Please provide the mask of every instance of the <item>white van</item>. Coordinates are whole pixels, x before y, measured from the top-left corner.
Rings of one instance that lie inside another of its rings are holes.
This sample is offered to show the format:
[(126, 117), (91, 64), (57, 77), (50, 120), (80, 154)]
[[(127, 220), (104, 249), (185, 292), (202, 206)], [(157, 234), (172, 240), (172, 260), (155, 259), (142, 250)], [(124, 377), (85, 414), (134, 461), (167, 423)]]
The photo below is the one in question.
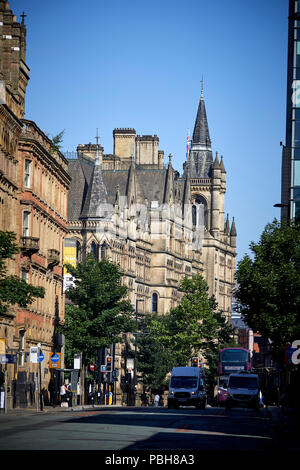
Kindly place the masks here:
[(168, 401), (168, 408), (177, 408), (181, 405), (191, 405), (201, 409), (205, 409), (207, 399), (205, 387), (205, 374), (203, 368), (195, 367), (174, 367), (172, 370), (169, 388)]
[(255, 410), (259, 410), (260, 404), (260, 396), (259, 379), (257, 374), (253, 374), (245, 372), (241, 372), (236, 374), (230, 374), (228, 382), (227, 392), (227, 396), (225, 404), (227, 410), (231, 409), (234, 406), (247, 407), (251, 407), (255, 409)]

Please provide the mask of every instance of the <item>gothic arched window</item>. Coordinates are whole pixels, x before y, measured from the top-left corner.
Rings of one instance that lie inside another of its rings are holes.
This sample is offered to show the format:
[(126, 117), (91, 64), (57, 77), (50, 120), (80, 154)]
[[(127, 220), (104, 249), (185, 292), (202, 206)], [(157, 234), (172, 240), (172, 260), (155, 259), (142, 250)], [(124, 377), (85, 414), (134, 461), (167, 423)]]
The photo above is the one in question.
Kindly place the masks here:
[(108, 244), (105, 241), (101, 246), (101, 259), (104, 259), (107, 255)]
[[(204, 224), (204, 225), (208, 230), (208, 207), (206, 199), (201, 195), (197, 195), (195, 199), (194, 204), (192, 209), (193, 219), (193, 225), (200, 225)], [(201, 208), (199, 212), (199, 207), (196, 206), (198, 205), (202, 206), (203, 211), (202, 213)]]
[(79, 241), (77, 239), (76, 244), (76, 259), (77, 263), (80, 263), (81, 261), (81, 245)]
[(98, 247), (94, 241), (91, 244), (90, 251), (92, 255), (93, 255), (96, 260), (98, 260)]
[(158, 297), (157, 293), (153, 293), (152, 298), (152, 311), (153, 313), (157, 313), (158, 309)]
[(192, 220), (193, 226), (196, 226), (197, 220), (197, 208), (194, 204), (192, 207)]

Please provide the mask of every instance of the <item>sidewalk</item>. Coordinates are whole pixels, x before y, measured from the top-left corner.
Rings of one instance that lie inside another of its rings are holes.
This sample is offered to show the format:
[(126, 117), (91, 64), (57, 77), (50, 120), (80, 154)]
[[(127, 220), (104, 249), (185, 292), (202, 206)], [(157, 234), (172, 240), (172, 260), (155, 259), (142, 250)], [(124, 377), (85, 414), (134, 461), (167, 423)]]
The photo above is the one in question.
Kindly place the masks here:
[[(6, 415), (20, 415), (49, 413), (66, 412), (76, 412), (86, 410), (90, 410), (90, 411), (99, 409), (122, 408), (122, 405), (76, 405), (69, 407), (62, 407), (58, 405), (54, 407), (52, 406), (44, 406), (42, 411), (36, 408), (37, 407), (16, 408), (9, 410)], [(1, 415), (5, 415), (3, 411), (0, 414)]]

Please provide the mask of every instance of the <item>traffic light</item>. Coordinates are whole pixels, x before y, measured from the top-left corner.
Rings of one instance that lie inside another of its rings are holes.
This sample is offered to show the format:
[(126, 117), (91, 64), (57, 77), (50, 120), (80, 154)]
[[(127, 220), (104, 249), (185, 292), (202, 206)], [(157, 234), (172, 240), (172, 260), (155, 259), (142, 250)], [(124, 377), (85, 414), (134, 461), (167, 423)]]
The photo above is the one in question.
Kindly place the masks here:
[(192, 357), (192, 367), (198, 367), (199, 365), (199, 361), (198, 357)]
[(132, 379), (131, 374), (131, 372), (126, 372), (125, 377), (125, 383), (127, 384), (131, 384), (131, 377)]
[(111, 372), (112, 370), (112, 357), (110, 356), (106, 356), (106, 362), (105, 360), (106, 370), (107, 372)]

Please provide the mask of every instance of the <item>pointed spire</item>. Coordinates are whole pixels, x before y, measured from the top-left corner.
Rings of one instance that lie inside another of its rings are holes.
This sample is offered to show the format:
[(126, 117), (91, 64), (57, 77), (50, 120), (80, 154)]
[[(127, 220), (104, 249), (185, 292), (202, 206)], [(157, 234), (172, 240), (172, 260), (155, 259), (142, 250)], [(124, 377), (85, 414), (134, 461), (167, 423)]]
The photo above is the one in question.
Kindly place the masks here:
[(173, 200), (173, 175), (172, 160), (172, 156), (170, 152), (169, 157), (169, 162), (167, 171), (166, 176), (165, 189), (163, 202), (166, 203), (172, 202)]
[(227, 213), (226, 223), (225, 224), (225, 228), (224, 230), (225, 234), (229, 235), (230, 231), (229, 226), (229, 214)]
[(220, 168), (222, 172), (222, 173), (226, 173), (226, 171), (224, 165), (223, 159), (223, 155), (221, 155)]
[(235, 223), (234, 216), (232, 222), (232, 223), (230, 231), (230, 236), (232, 237), (236, 237), (237, 235), (237, 233)]
[(193, 138), (192, 140), (193, 144), (199, 144), (203, 147), (207, 149), (211, 149), (211, 143), (209, 131), (207, 118), (204, 98), (203, 93), (203, 78), (202, 83), (201, 95), (197, 113), (195, 125), (193, 134)]
[(106, 216), (107, 208), (105, 211), (105, 205), (107, 205), (107, 191), (104, 182), (100, 162), (98, 152), (98, 141), (99, 137), (97, 128), (97, 133), (96, 140), (97, 144), (96, 148), (96, 159), (95, 157), (93, 172), (90, 181), (83, 209), (81, 214), (81, 218), (101, 218)]
[(213, 164), (213, 168), (216, 169), (220, 169), (220, 165), (218, 157), (218, 152), (216, 152), (216, 156)]
[(135, 162), (132, 155), (131, 160), (130, 167), (129, 167), (127, 184), (126, 193), (127, 197), (128, 205), (131, 205), (132, 202), (136, 200), (136, 169)]

